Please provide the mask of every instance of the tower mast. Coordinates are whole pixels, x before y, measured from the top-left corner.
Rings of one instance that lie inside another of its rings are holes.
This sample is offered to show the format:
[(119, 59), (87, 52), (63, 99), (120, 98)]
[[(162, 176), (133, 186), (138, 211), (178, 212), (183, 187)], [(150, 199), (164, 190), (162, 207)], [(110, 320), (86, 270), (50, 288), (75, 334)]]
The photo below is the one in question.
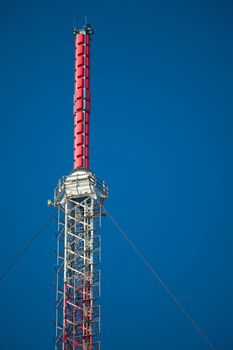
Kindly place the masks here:
[(74, 29), (75, 41), (75, 72), (74, 95), (74, 168), (70, 175), (60, 178), (54, 194), (54, 204), (58, 210), (57, 259), (56, 308), (56, 329), (55, 350), (100, 350), (99, 337), (100, 330), (100, 307), (97, 303), (100, 293), (100, 273), (99, 269), (101, 244), (99, 233), (101, 225), (101, 214), (105, 200), (108, 196), (108, 186), (89, 169), (89, 139), (90, 105), (90, 46), (93, 29), (88, 23), (81, 30)]

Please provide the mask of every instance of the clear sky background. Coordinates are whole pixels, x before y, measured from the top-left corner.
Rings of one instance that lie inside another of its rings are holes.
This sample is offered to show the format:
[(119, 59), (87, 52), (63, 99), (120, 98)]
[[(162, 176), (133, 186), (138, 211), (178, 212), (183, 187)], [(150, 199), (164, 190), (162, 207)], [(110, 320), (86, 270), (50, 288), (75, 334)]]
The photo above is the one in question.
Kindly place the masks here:
[[(95, 30), (91, 53), (91, 79), (92, 101), (91, 128), (91, 169), (110, 184), (110, 193), (107, 208), (117, 220), (219, 350), (233, 350), (233, 184), (233, 2), (224, 0), (181, 1), (177, 0), (51, 1), (2, 0), (0, 6), (0, 23), (1, 53), (0, 57), (1, 171), (1, 198), (0, 271), (2, 271), (53, 210), (46, 206), (47, 199), (53, 197), (53, 190), (59, 178), (72, 170), (73, 134), (72, 104), (73, 90), (73, 44), (72, 25), (83, 26), (85, 14)], [(110, 222), (106, 217), (102, 232), (102, 350), (208, 350), (207, 346)], [(55, 281), (55, 222), (33, 244), (18, 263), (0, 283), (0, 350), (51, 350), (53, 345), (55, 307), (52, 301), (56, 295), (52, 285)]]

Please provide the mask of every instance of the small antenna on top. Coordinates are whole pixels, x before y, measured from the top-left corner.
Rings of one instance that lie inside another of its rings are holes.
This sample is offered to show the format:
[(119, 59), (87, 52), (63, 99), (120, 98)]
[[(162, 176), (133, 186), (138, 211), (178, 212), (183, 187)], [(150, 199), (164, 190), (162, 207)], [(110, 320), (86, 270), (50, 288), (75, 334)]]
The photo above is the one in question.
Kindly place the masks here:
[(73, 34), (76, 35), (78, 31), (77, 32), (76, 25), (76, 20), (74, 17), (73, 22)]
[(85, 15), (85, 27), (87, 24), (87, 15)]

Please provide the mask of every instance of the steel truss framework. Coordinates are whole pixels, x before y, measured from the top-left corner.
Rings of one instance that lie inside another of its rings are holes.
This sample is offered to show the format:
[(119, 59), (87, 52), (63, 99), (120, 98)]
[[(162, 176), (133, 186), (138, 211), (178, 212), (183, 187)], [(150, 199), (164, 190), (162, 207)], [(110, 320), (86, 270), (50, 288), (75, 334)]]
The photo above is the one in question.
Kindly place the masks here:
[(76, 172), (60, 181), (55, 193), (55, 204), (58, 208), (57, 262), (56, 308), (56, 331), (55, 350), (100, 350), (100, 345), (98, 339), (100, 331), (100, 306), (96, 304), (100, 294), (100, 271), (98, 268), (101, 258), (101, 237), (95, 233), (101, 227), (101, 217), (104, 201), (108, 194), (107, 186), (95, 177), (91, 172), (81, 171)]

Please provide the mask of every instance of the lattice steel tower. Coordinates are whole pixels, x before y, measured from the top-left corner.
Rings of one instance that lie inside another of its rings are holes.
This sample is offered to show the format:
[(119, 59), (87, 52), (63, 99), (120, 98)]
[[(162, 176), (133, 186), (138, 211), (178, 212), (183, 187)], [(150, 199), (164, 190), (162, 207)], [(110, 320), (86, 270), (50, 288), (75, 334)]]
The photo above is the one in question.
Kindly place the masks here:
[(89, 128), (90, 106), (90, 43), (93, 30), (90, 25), (86, 25), (81, 30), (74, 29), (75, 41), (75, 76), (74, 99), (74, 169), (71, 174), (60, 179), (54, 195), (54, 204), (58, 209), (57, 261), (56, 306), (56, 329), (55, 350), (100, 350), (98, 337), (100, 330), (100, 306), (96, 303), (100, 293), (100, 273), (98, 266), (100, 259), (101, 240), (98, 231), (101, 225), (101, 217), (103, 205), (108, 195), (108, 187), (103, 181), (99, 180), (89, 168)]

